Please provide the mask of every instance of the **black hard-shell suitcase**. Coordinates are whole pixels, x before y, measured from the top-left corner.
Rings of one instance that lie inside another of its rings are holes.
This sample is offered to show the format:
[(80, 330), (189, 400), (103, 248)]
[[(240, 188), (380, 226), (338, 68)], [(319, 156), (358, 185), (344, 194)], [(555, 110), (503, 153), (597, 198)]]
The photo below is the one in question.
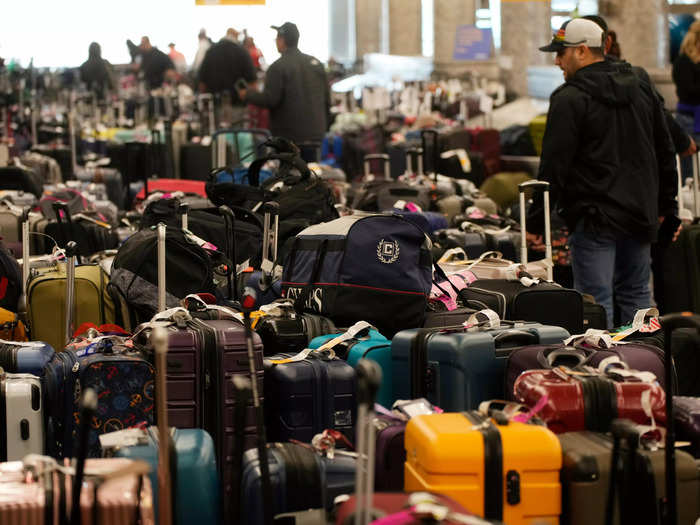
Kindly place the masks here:
[(279, 353), (296, 353), (308, 347), (312, 339), (318, 336), (335, 333), (338, 331), (333, 322), (325, 317), (308, 313), (298, 314), (293, 310), (293, 305), (289, 304), (291, 310), (279, 315), (267, 315), (256, 323), (255, 329), (262, 341), (265, 355), (271, 355)]
[(340, 431), (350, 440), (354, 435), (354, 426), (356, 414), (356, 400), (355, 369), (339, 358), (329, 359), (312, 355), (300, 361), (275, 364), (273, 363), (291, 358), (294, 354), (280, 354), (265, 359), (265, 409), (267, 434), (270, 441), (286, 441), (293, 439), (309, 443), (315, 435), (326, 429), (334, 429)]
[(185, 179), (200, 180), (207, 181), (212, 168), (212, 155), (210, 146), (206, 146), (200, 143), (185, 143), (180, 148), (180, 162), (181, 178)]

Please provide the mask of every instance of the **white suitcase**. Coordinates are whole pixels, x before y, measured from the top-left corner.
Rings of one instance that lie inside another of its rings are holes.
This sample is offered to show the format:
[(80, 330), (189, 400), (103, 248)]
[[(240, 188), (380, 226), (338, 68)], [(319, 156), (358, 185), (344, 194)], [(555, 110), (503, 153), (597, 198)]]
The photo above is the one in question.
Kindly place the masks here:
[(44, 426), (41, 383), (39, 378), (30, 374), (16, 374), (6, 373), (0, 369), (0, 416), (3, 416), (4, 432), (0, 432), (0, 461), (11, 461), (20, 460), (29, 454), (44, 454)]

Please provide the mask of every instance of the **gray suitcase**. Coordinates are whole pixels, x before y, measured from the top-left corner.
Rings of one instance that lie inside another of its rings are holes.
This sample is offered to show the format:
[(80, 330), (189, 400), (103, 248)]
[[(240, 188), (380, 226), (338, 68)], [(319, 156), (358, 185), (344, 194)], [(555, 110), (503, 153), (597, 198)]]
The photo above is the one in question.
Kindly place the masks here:
[[(610, 467), (613, 442), (611, 438), (605, 435), (592, 432), (572, 432), (559, 435), (563, 455), (562, 480), (562, 525), (586, 525), (605, 522), (605, 505), (610, 478)], [(640, 448), (637, 453), (639, 461), (644, 462), (650, 475), (637, 480), (633, 489), (636, 496), (636, 506), (644, 506), (650, 519), (647, 523), (659, 523), (662, 501), (665, 496), (665, 485), (664, 450), (649, 451)], [(678, 511), (678, 525), (693, 525), (700, 514), (700, 475), (697, 463), (691, 455), (681, 450), (676, 450), (676, 468)], [(615, 525), (620, 524), (619, 513), (620, 506), (616, 504)]]
[(39, 377), (29, 374), (17, 374), (5, 373), (0, 367), (0, 420), (5, 428), (0, 428), (0, 461), (13, 461), (20, 460), (29, 454), (44, 454), (44, 425), (41, 384)]

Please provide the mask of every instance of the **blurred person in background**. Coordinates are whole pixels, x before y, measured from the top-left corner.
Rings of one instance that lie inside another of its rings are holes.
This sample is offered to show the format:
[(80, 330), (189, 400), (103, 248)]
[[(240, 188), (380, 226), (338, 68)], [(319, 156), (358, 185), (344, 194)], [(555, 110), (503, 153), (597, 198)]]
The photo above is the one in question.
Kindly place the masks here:
[(148, 89), (155, 89), (161, 87), (167, 79), (175, 78), (175, 67), (170, 57), (156, 47), (151, 45), (149, 37), (143, 36), (140, 45), (141, 62), (139, 67), (142, 72), (147, 85)]
[(257, 71), (263, 71), (265, 63), (263, 55), (260, 49), (256, 48), (253, 37), (246, 36), (243, 41), (243, 45), (250, 55), (254, 66)]
[(169, 57), (173, 63), (178, 74), (182, 75), (186, 72), (187, 68), (186, 60), (183, 54), (175, 49), (175, 44), (171, 42), (168, 46), (170, 50), (168, 54)]
[(193, 61), (192, 66), (192, 71), (196, 79), (198, 74), (198, 73), (207, 51), (211, 47), (212, 43), (211, 39), (207, 36), (206, 31), (203, 27), (198, 34), (198, 48)]
[(110, 63), (101, 57), (101, 48), (98, 43), (92, 42), (89, 47), (89, 58), (79, 68), (81, 81), (85, 83), (88, 90), (94, 92), (99, 99), (104, 99), (107, 92), (114, 89), (114, 81), (112, 68)]

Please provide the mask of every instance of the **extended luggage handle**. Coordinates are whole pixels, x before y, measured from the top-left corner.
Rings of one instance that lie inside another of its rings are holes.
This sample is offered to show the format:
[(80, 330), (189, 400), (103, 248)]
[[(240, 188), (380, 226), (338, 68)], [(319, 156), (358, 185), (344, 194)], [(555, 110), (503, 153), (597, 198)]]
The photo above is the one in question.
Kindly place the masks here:
[(277, 263), (278, 253), (279, 217), (279, 203), (271, 201), (264, 204), (262, 208), (263, 216), (263, 236), (262, 253), (261, 270), (262, 274), (260, 283), (261, 289), (266, 290), (272, 283), (274, 276), (274, 270)]
[(73, 241), (69, 241), (65, 248), (66, 260), (66, 306), (65, 329), (65, 342), (66, 346), (71, 341), (74, 330), (75, 287), (75, 270), (77, 259), (77, 244)]
[[(682, 163), (680, 155), (676, 155), (677, 188), (678, 215), (681, 220), (686, 220), (692, 222), (697, 215), (697, 210), (694, 214), (692, 211), (685, 208), (685, 204), (683, 198), (683, 191), (684, 183), (682, 171)], [(697, 208), (694, 203), (698, 202), (697, 194), (697, 190), (695, 190), (693, 196), (694, 208)], [(695, 159), (692, 159), (693, 165), (693, 173), (695, 176)], [(692, 181), (696, 181), (694, 177)]]
[[(666, 315), (658, 319), (664, 332), (664, 349), (665, 385), (673, 385), (673, 376), (672, 335), (675, 330), (681, 328), (693, 328), (700, 333), (700, 315), (685, 312)], [(665, 524), (670, 525), (677, 525), (678, 506), (676, 488), (675, 438), (675, 425), (669, 423), (666, 434), (665, 449), (665, 469), (666, 477), (665, 482), (667, 506)], [(666, 421), (673, 422), (673, 396), (666, 395)]]
[(552, 281), (553, 279), (551, 229), (550, 204), (550, 198), (549, 191), (550, 185), (547, 181), (531, 180), (522, 183), (518, 185), (519, 191), (520, 216), (521, 230), (521, 258), (522, 264), (527, 264), (528, 260), (527, 249), (526, 211), (525, 192), (531, 189), (541, 189), (543, 192), (544, 206), (544, 221), (545, 253), (545, 259), (547, 263), (547, 280)]
[(375, 428), (373, 424), (374, 414), (374, 404), (382, 379), (382, 371), (378, 364), (374, 361), (364, 358), (359, 360), (356, 366), (358, 409), (357, 413), (356, 434), (357, 451), (358, 455), (355, 477), (356, 505), (354, 519), (354, 525), (368, 525), (370, 522), (372, 499), (374, 488), (375, 452)]
[(437, 130), (433, 129), (425, 129), (421, 131), (421, 139), (423, 155), (427, 155), (427, 150), (428, 142), (427, 138), (428, 136), (432, 137), (433, 169), (434, 180), (437, 184), (438, 176), (440, 155), (439, 148), (439, 134)]
[[(636, 426), (632, 421), (624, 419), (616, 419), (611, 422), (611, 431), (613, 438), (613, 446), (611, 455), (611, 459), (608, 490), (606, 499), (605, 514), (605, 525), (613, 525), (614, 521), (615, 501), (617, 491), (620, 485), (618, 480), (621, 446), (621, 441), (624, 440), (628, 443), (628, 453), (630, 457), (634, 457), (639, 443), (639, 437), (636, 431)], [(676, 520), (670, 521), (670, 516), (666, 516), (664, 522), (668, 525), (676, 525)]]
[(162, 312), (166, 310), (166, 288), (167, 284), (166, 275), (166, 236), (167, 232), (165, 224), (161, 222), (157, 226), (157, 255), (158, 305), (158, 312)]
[(158, 463), (157, 467), (158, 481), (158, 509), (159, 525), (170, 525), (172, 521), (172, 505), (171, 482), (170, 461), (172, 448), (171, 435), (169, 429), (167, 405), (167, 392), (166, 379), (167, 369), (168, 335), (167, 330), (160, 326), (155, 326), (150, 335), (150, 340), (154, 350), (156, 361), (156, 388), (158, 444)]
[(75, 239), (75, 232), (74, 225), (69, 207), (66, 203), (60, 202), (54, 202), (52, 205), (60, 231), (64, 246), (70, 241)]
[(217, 130), (211, 133), (212, 165), (219, 169), (227, 166), (226, 159), (226, 149), (225, 145), (227, 144), (226, 135), (233, 135), (234, 140), (236, 147), (236, 153), (239, 157), (239, 164), (243, 159), (240, 158), (240, 149), (239, 135), (248, 134), (253, 137), (254, 150), (257, 150), (255, 137), (258, 136), (264, 138), (263, 143), (271, 137), (270, 131), (266, 129), (256, 128), (235, 128), (225, 128)]
[[(423, 175), (423, 149), (419, 147), (414, 147), (406, 150), (406, 175), (410, 176), (415, 175), (419, 177)], [(414, 168), (414, 158), (416, 164)]]
[(240, 300), (236, 284), (237, 270), (235, 231), (235, 214), (228, 206), (224, 205), (219, 207), (220, 213), (224, 219), (226, 231), (226, 255), (229, 259), (232, 266), (227, 273), (228, 298), (236, 301)]
[(247, 407), (251, 397), (251, 384), (250, 379), (239, 375), (233, 375), (232, 380), (234, 395), (234, 424), (235, 434), (233, 444), (233, 450), (232, 489), (232, 507), (236, 516), (240, 516), (241, 506), (241, 478), (243, 470), (243, 457), (245, 450), (245, 423)]
[(73, 479), (71, 499), (72, 501), (70, 521), (70, 525), (82, 525), (82, 520), (80, 498), (82, 491), (82, 486), (85, 474), (85, 465), (88, 448), (88, 441), (92, 420), (97, 411), (98, 401), (97, 393), (92, 388), (86, 388), (83, 391), (80, 401), (80, 423), (78, 433), (77, 453), (75, 475)]
[[(697, 220), (700, 216), (700, 154), (697, 153), (692, 156), (693, 158), (693, 187), (694, 219)], [(682, 200), (680, 193), (679, 194), (679, 201)]]
[(369, 154), (365, 155), (363, 160), (364, 166), (364, 170), (365, 180), (371, 180), (371, 161), (378, 160), (382, 162), (385, 180), (391, 180), (390, 163), (390, 158), (388, 154), (382, 153), (376, 154)]

